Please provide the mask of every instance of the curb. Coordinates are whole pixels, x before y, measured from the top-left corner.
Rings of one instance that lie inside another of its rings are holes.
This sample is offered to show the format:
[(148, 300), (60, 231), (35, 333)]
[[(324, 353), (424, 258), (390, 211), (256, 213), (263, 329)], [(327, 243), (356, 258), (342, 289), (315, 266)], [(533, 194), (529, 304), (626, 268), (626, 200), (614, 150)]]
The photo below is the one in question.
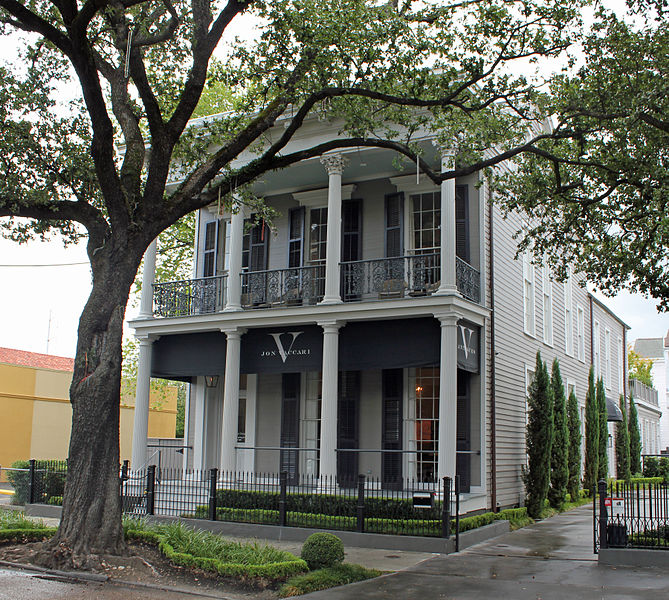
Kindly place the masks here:
[(155, 584), (114, 579), (106, 575), (102, 575), (93, 573), (65, 571), (49, 569), (35, 565), (5, 561), (0, 560), (0, 567), (10, 568), (16, 570), (35, 572), (43, 575), (57, 577), (68, 580), (89, 583), (107, 583), (119, 587), (123, 587), (145, 589), (189, 595), (195, 597), (207, 598), (219, 600), (229, 600), (228, 596), (215, 595), (204, 591), (200, 592), (178, 587), (172, 587)]

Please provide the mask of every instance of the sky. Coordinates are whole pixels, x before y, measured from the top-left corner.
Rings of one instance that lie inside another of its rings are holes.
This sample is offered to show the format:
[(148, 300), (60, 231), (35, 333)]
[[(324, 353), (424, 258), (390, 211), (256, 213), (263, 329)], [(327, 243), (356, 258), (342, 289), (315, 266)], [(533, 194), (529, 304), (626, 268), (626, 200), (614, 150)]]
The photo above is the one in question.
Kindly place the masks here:
[[(0, 238), (0, 346), (64, 356), (73, 357), (76, 349), (76, 335), (79, 317), (90, 291), (91, 279), (84, 244), (64, 248), (61, 241), (36, 242), (20, 245)], [(628, 337), (629, 341), (642, 337), (658, 337), (666, 335), (669, 328), (669, 315), (657, 313), (654, 302), (639, 295), (623, 293), (613, 298), (600, 298), (631, 327)], [(16, 53), (15, 44), (10, 40), (0, 37), (0, 60), (14, 60)], [(237, 23), (236, 34), (249, 35), (255, 24), (250, 22)], [(127, 315), (132, 316), (137, 309), (129, 309)], [(610, 0), (606, 4), (617, 4)]]

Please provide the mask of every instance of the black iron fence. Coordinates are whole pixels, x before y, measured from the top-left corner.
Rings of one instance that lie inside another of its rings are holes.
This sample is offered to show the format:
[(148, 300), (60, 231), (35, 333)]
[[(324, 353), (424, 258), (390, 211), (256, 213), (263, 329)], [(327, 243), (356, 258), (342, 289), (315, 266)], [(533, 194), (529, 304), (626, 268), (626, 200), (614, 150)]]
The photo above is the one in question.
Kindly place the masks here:
[(215, 313), (222, 310), (225, 306), (227, 291), (227, 275), (223, 275), (186, 280), (175, 281), (153, 284), (154, 315), (168, 317)]
[(644, 548), (669, 550), (669, 486), (665, 483), (637, 483), (613, 482), (608, 484), (602, 480), (598, 486), (598, 495), (593, 502), (593, 529), (594, 549), (596, 553), (600, 548)]
[(254, 473), (167, 469), (158, 470), (154, 465), (138, 473), (130, 472), (125, 464), (121, 474), (121, 494), (124, 513), (136, 515), (157, 515), (236, 522), (401, 535), (448, 537), (454, 532), (458, 545), (459, 498), (459, 478), (445, 478), (437, 485), (406, 481), (402, 490), (386, 489), (380, 480), (361, 475), (353, 482), (340, 482), (335, 478), (302, 474), (289, 477), (288, 473)]
[(15, 491), (12, 501), (15, 504), (38, 503), (56, 505), (61, 505), (67, 472), (67, 461), (53, 460), (38, 460), (32, 459), (15, 463), (16, 466), (8, 468), (3, 466), (2, 470)]

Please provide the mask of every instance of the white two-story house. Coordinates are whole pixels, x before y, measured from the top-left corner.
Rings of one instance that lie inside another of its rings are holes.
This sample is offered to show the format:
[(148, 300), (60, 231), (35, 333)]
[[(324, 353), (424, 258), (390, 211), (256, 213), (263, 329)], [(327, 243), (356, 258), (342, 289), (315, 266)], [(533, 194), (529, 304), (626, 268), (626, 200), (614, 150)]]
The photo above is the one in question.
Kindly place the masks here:
[[(525, 462), (526, 387), (539, 349), (548, 364), (558, 357), (566, 386), (583, 402), (591, 363), (605, 379), (610, 400), (625, 393), (624, 369), (625, 325), (572, 279), (564, 283), (554, 281), (548, 269), (515, 257), (514, 232), (521, 226), (520, 217), (504, 219), (492, 203), (486, 180), (477, 174), (437, 185), (408, 164), (402, 169), (392, 151), (360, 147), (328, 154), (264, 176), (252, 190), (280, 215), (270, 223), (254, 223), (254, 215), (241, 203), (228, 212), (215, 204), (199, 211), (195, 243), (196, 256), (192, 280), (152, 285), (155, 246), (147, 252), (141, 315), (131, 323), (141, 343), (137, 404), (141, 407), (149, 376), (185, 380), (192, 385), (187, 411), (185, 466), (197, 469), (219, 468), (223, 479), (235, 472), (288, 474), (289, 480), (353, 485), (361, 473), (369, 485), (397, 489), (438, 486), (442, 477), (459, 475), (467, 511), (522, 503), (521, 469)], [(141, 410), (137, 411), (133, 465), (142, 465), (147, 458)], [(315, 119), (306, 123), (297, 145), (328, 136), (328, 124)], [(448, 160), (427, 136), (422, 143), (424, 157), (437, 169)]]

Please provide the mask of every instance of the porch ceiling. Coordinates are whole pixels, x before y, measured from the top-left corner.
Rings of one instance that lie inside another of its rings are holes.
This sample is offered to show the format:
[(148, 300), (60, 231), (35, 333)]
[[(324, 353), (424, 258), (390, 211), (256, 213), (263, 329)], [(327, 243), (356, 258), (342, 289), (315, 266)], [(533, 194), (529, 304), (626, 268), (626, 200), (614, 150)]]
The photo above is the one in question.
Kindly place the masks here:
[[(342, 178), (343, 185), (365, 180), (415, 173), (415, 163), (390, 150), (373, 148), (347, 149), (341, 149), (341, 154), (348, 158), (349, 164), (345, 167)], [(253, 189), (258, 196), (266, 196), (298, 190), (305, 190), (325, 188), (328, 184), (327, 173), (318, 156), (300, 162), (284, 170), (268, 172), (256, 182)], [(421, 143), (424, 159), (435, 169), (439, 169), (440, 157), (438, 150), (428, 141)]]

